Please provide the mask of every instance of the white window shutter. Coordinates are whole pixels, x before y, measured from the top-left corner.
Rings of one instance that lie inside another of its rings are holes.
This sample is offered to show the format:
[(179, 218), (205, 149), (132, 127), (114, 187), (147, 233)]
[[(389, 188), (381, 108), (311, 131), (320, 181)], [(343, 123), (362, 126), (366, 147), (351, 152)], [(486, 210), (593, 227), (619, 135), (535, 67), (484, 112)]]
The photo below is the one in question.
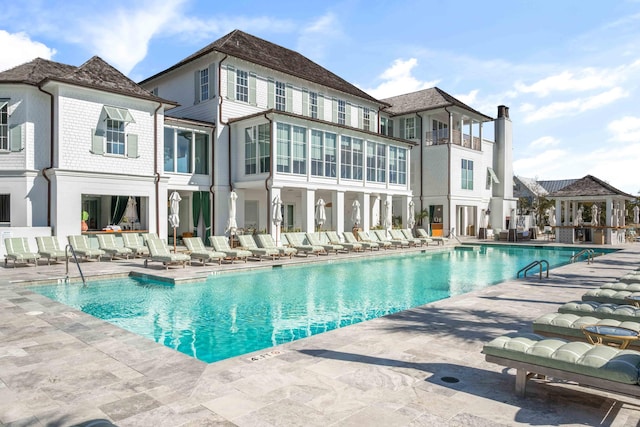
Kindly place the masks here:
[(91, 129), (92, 141), (92, 145), (91, 152), (94, 154), (100, 154), (100, 155), (104, 153), (104, 131), (99, 129)]
[(233, 100), (235, 100), (236, 85), (236, 75), (235, 68), (231, 66), (227, 66), (227, 98)]
[(286, 96), (285, 100), (286, 104), (285, 107), (285, 111), (290, 112), (294, 111), (293, 110), (293, 88), (291, 85), (287, 84), (285, 90), (285, 96)]
[(16, 125), (10, 128), (10, 152), (18, 152), (23, 150), (22, 137), (22, 125)]
[(200, 71), (196, 70), (194, 74), (194, 104), (198, 104), (200, 101)]
[(325, 102), (324, 95), (320, 94), (318, 94), (318, 119), (323, 120), (325, 120), (324, 113), (324, 104)]
[(254, 73), (249, 73), (248, 82), (249, 87), (248, 88), (248, 94), (249, 102), (252, 106), (257, 104), (256, 97), (256, 74)]
[(138, 135), (134, 134), (127, 134), (127, 157), (132, 158), (137, 158), (139, 157), (138, 152)]
[[(216, 87), (215, 82), (217, 79), (216, 72), (216, 68), (214, 64), (210, 64), (209, 67), (209, 81), (209, 99), (213, 99), (215, 96), (215, 89)], [(216, 76), (216, 78), (213, 77)]]
[(274, 108), (275, 98), (275, 83), (273, 79), (269, 79), (268, 82), (268, 95), (267, 93), (268, 101), (268, 106), (269, 110)]

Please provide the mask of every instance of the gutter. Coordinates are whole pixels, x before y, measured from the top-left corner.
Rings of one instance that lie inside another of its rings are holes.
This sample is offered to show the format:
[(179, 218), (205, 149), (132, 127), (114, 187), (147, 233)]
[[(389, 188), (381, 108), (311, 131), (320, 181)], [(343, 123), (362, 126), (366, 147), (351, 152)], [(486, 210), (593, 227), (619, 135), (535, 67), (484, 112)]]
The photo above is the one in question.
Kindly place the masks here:
[(51, 181), (47, 175), (47, 172), (53, 168), (54, 160), (54, 113), (54, 98), (52, 93), (45, 91), (42, 87), (40, 83), (37, 87), (42, 92), (46, 94), (50, 97), (50, 157), (49, 166), (42, 169), (42, 174), (44, 178), (47, 182), (47, 226), (51, 228), (51, 209), (52, 189), (52, 185)]
[[(269, 207), (267, 210), (267, 220), (269, 233), (273, 232), (272, 231), (271, 210), (270, 206), (271, 200), (269, 181), (272, 178), (274, 163), (273, 149), (274, 145), (272, 140), (270, 146), (270, 164), (269, 173), (265, 181), (265, 187), (267, 194), (267, 203)], [(268, 117), (268, 113), (265, 113), (264, 116), (269, 122), (269, 137), (271, 141), (273, 134), (273, 120)]]
[[(215, 146), (214, 139), (217, 139), (217, 134), (218, 126), (217, 126), (214, 134), (216, 137), (212, 138), (211, 155), (212, 162), (211, 167), (211, 184), (209, 190), (211, 197), (211, 234), (214, 235), (215, 223), (215, 184), (216, 186), (215, 179), (216, 175), (214, 169), (216, 163), (215, 160)], [(218, 108), (218, 125), (229, 125), (228, 122), (222, 122), (222, 104), (223, 100), (221, 94), (221, 68), (222, 62), (228, 58), (228, 54), (227, 54), (218, 62), (218, 72), (217, 76), (218, 80), (218, 90), (217, 92), (219, 101)], [(229, 180), (230, 178), (230, 171), (229, 173)]]
[(416, 112), (416, 115), (420, 120), (421, 127), (420, 125), (421, 134), (419, 139), (420, 141), (420, 189), (419, 194), (420, 210), (420, 214), (424, 208), (423, 207), (423, 158), (424, 142), (421, 135), (425, 134), (424, 129), (424, 118)]
[(451, 230), (451, 167), (451, 160), (452, 130), (452, 113), (445, 106), (444, 109), (448, 114), (448, 117), (449, 135), (447, 147), (447, 169), (448, 167), (447, 176), (447, 188), (448, 216), (448, 220), (449, 230)]
[(153, 138), (154, 148), (154, 175), (155, 197), (155, 210), (156, 234), (160, 235), (160, 230), (159, 226), (160, 222), (159, 209), (160, 204), (159, 197), (159, 188), (160, 174), (158, 170), (158, 111), (162, 108), (162, 103), (159, 103), (158, 107), (154, 110), (154, 134)]

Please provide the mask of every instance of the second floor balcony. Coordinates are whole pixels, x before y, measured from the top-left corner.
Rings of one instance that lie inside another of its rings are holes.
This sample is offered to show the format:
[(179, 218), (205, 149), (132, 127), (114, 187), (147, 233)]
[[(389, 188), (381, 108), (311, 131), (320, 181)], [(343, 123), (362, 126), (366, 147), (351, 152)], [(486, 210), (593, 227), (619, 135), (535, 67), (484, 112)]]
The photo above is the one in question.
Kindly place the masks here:
[(450, 142), (455, 145), (468, 148), (479, 151), (482, 151), (481, 138), (462, 133), (461, 131), (457, 130), (442, 129), (442, 130), (426, 132), (425, 139), (425, 146), (440, 145), (445, 145)]

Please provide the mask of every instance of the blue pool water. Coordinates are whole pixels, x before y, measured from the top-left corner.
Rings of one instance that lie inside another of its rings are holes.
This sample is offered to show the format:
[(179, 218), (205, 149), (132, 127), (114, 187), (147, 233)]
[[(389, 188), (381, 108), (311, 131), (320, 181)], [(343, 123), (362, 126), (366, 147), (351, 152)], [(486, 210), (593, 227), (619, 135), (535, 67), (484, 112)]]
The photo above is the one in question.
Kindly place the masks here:
[(502, 247), (483, 246), (480, 250), (469, 248), (440, 252), (389, 256), (210, 276), (205, 282), (174, 285), (134, 278), (92, 281), (86, 287), (75, 283), (31, 287), (33, 291), (206, 362), (211, 362), (271, 347), (280, 344), (486, 287), (515, 277), (517, 272), (532, 260), (547, 259), (552, 268), (566, 263), (581, 249)]

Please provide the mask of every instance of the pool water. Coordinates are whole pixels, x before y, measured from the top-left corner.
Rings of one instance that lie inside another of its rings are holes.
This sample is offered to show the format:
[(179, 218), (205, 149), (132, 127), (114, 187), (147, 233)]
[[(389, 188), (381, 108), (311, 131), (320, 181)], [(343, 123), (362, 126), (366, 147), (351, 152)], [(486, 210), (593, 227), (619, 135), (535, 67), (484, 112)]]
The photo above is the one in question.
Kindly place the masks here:
[(209, 276), (205, 282), (174, 285), (137, 278), (91, 281), (85, 286), (75, 283), (30, 287), (36, 292), (203, 361), (213, 362), (270, 347), (486, 287), (515, 277), (517, 272), (533, 260), (546, 259), (552, 268), (566, 263), (582, 249), (502, 247), (484, 246), (480, 248), (460, 248), (449, 251), (366, 258), (332, 262)]

